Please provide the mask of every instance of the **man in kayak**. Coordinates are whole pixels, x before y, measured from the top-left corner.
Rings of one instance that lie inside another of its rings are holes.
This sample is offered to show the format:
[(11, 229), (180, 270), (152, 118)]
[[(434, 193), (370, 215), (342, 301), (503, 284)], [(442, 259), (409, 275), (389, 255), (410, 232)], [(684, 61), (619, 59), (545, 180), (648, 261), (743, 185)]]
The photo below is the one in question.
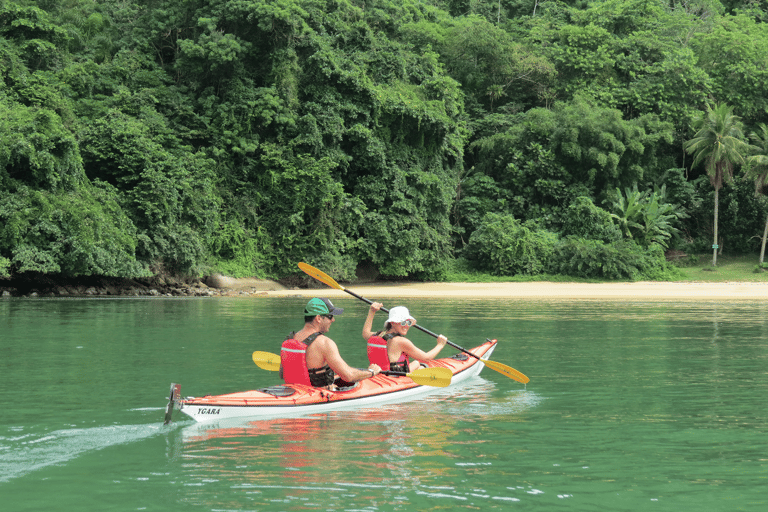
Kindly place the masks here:
[[(384, 326), (384, 330), (374, 333), (372, 329), (372, 323), (375, 313), (382, 307), (381, 303), (373, 302), (370, 307), (363, 329), (362, 334), (368, 345), (369, 362), (376, 363), (386, 370), (410, 373), (420, 367), (419, 361), (433, 360), (447, 343), (447, 338), (442, 335), (437, 336), (437, 345), (428, 352), (424, 352), (413, 344), (406, 336), (410, 327), (416, 324), (416, 319), (411, 316), (407, 308), (403, 306), (393, 307), (389, 312), (389, 316)], [(415, 360), (409, 363), (409, 357)]]
[(305, 326), (299, 331), (290, 333), (289, 337), (283, 342), (281, 350), (281, 375), (287, 383), (296, 383), (331, 389), (336, 385), (346, 387), (355, 382), (373, 377), (382, 370), (377, 364), (371, 364), (366, 371), (349, 366), (340, 355), (336, 343), (326, 335), (335, 319), (343, 313), (343, 309), (335, 307), (328, 298), (312, 298), (306, 306), (304, 313)]

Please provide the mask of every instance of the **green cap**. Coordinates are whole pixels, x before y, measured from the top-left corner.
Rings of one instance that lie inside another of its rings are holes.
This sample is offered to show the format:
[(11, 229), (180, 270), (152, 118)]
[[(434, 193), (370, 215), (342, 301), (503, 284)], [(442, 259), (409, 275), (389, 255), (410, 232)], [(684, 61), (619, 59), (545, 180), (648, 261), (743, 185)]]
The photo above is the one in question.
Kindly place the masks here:
[(343, 308), (336, 308), (328, 298), (314, 298), (310, 300), (305, 308), (305, 316), (309, 316), (330, 314), (336, 316), (343, 314)]

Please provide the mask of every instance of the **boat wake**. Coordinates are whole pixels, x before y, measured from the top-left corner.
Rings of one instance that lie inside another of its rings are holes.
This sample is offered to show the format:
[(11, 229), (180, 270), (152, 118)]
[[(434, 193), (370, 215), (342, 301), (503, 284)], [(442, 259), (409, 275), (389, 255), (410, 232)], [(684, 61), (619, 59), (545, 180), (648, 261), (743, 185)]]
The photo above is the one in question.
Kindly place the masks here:
[(112, 446), (138, 441), (164, 432), (160, 422), (156, 424), (122, 425), (113, 425), (89, 428), (73, 428), (41, 433), (26, 433), (23, 427), (13, 427), (0, 437), (0, 482), (6, 482), (43, 468), (69, 461), (87, 452), (99, 450)]

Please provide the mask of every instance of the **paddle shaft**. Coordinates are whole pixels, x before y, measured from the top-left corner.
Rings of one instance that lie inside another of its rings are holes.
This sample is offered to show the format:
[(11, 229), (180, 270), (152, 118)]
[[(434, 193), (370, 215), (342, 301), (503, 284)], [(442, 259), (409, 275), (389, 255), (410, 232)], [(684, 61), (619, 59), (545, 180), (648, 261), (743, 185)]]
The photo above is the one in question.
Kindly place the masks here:
[[(413, 374), (406, 372), (387, 370), (381, 370), (378, 374), (389, 376), (410, 376)], [(359, 370), (364, 371), (370, 371), (366, 368), (358, 368)]]
[[(457, 345), (449, 340), (446, 340), (447, 344), (466, 354), (470, 355), (476, 359), (481, 360), (481, 358), (469, 351)], [(345, 292), (369, 304), (373, 304), (373, 301), (359, 295), (345, 288), (342, 288)], [(439, 335), (417, 324), (415, 324), (412, 326), (431, 336), (437, 339)], [(389, 310), (382, 306), (380, 310), (388, 314)]]
[(387, 370), (383, 370), (379, 373), (388, 376), (409, 376), (410, 374), (406, 372), (402, 372)]

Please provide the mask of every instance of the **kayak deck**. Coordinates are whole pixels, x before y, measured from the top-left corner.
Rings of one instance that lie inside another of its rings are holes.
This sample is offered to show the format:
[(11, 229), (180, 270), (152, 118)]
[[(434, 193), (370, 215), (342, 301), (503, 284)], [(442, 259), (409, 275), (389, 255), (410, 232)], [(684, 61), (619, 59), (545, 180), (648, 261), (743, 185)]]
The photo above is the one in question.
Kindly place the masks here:
[[(406, 376), (390, 376), (382, 374), (360, 381), (352, 387), (334, 391), (298, 384), (278, 385), (266, 388), (219, 395), (179, 398), (180, 384), (171, 384), (171, 398), (166, 415), (166, 422), (170, 421), (170, 409), (174, 407), (199, 422), (245, 417), (277, 417), (287, 415), (298, 415), (357, 407), (375, 406), (394, 401), (399, 402), (432, 392), (438, 388), (418, 384)], [(440, 367), (449, 369), (452, 374), (451, 385), (479, 374), (484, 366), (480, 360), (459, 352), (455, 356), (424, 362), (428, 368)], [(497, 344), (497, 340), (490, 340), (468, 351), (480, 358), (488, 359)]]

